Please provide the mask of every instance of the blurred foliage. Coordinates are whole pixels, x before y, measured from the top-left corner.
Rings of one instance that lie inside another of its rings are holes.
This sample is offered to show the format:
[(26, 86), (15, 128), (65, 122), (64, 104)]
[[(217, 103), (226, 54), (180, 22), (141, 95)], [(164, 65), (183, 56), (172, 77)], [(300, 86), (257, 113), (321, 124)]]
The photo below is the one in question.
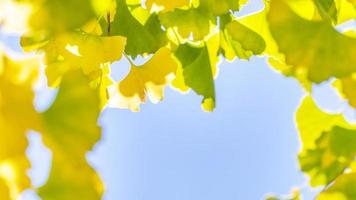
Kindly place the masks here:
[[(100, 199), (105, 190), (99, 176), (88, 163), (85, 156), (100, 139), (101, 128), (96, 123), (101, 111), (107, 107), (140, 111), (140, 105), (146, 102), (147, 97), (155, 104), (164, 98), (164, 89), (168, 85), (184, 93), (191, 90), (202, 97), (202, 109), (209, 112), (213, 111), (216, 105), (214, 80), (217, 76), (220, 60), (248, 59), (252, 56), (265, 56), (273, 69), (288, 77), (292, 77), (299, 81), (307, 94), (296, 114), (296, 121), (302, 144), (299, 160), (301, 170), (310, 177), (310, 185), (325, 187), (316, 198), (322, 200), (356, 200), (356, 125), (346, 121), (342, 114), (330, 114), (319, 108), (310, 96), (313, 85), (333, 79), (335, 88), (352, 107), (356, 107), (356, 40), (354, 31), (339, 32), (336, 27), (356, 18), (356, 0), (265, 0), (263, 10), (240, 17), (235, 16), (247, 2), (246, 0), (76, 0), (0, 0), (0, 31), (20, 33), (23, 51), (31, 54), (25, 58), (19, 58), (4, 50), (0, 51), (0, 200), (16, 199), (25, 189), (35, 189), (42, 199), (56, 200), (79, 199)], [(30, 129), (40, 133), (46, 146), (52, 151), (52, 169), (46, 184), (39, 188), (33, 188), (27, 172), (31, 165), (26, 155), (28, 144), (27, 134)], [(39, 112), (34, 107), (34, 86), (40, 83), (44, 71), (48, 86), (59, 90), (55, 101), (47, 111)], [(111, 76), (111, 64), (123, 58), (127, 59), (131, 65), (129, 74), (120, 81), (114, 81)], [(298, 190), (285, 197), (267, 197), (267, 199), (302, 199)], [(141, 65), (134, 64), (137, 56), (150, 57), (147, 62)]]

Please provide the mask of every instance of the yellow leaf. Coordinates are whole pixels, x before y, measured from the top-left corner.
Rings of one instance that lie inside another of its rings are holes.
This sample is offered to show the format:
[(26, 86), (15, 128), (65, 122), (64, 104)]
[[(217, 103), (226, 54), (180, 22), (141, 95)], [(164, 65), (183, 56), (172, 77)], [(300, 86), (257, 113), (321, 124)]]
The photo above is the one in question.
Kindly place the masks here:
[(26, 151), (28, 144), (26, 132), (32, 129), (38, 129), (40, 126), (40, 118), (33, 106), (34, 92), (33, 94), (32, 87), (36, 79), (37, 79), (39, 67), (39, 60), (35, 58), (27, 59), (16, 62), (0, 52), (0, 136), (0, 179), (8, 186), (11, 198), (16, 198), (22, 191), (30, 186), (30, 181), (26, 174), (30, 166), (29, 162), (26, 156)]
[(126, 43), (126, 39), (120, 36), (100, 37), (92, 35), (74, 34), (63, 34), (52, 39), (45, 47), (45, 63), (47, 66), (46, 71), (48, 78), (49, 85), (54, 86), (58, 85), (63, 74), (72, 69), (82, 68), (85, 74), (89, 74), (102, 68), (102, 65), (108, 62), (113, 62), (121, 59)]
[(177, 64), (169, 49), (164, 47), (159, 49), (153, 57), (148, 62), (141, 66), (136, 66), (132, 64), (130, 72), (125, 79), (119, 82), (117, 94), (112, 100), (111, 106), (121, 108), (127, 108), (133, 111), (139, 111), (139, 104), (146, 102), (146, 95), (148, 95), (150, 99), (153, 103), (157, 103), (163, 99), (163, 93), (165, 85), (171, 81), (170, 76), (176, 72)]

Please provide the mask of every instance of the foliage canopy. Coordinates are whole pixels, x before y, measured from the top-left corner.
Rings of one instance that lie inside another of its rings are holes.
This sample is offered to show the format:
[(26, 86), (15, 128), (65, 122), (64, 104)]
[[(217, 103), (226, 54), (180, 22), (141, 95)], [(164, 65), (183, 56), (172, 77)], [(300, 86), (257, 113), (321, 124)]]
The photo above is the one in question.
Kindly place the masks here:
[[(356, 0), (265, 0), (263, 10), (241, 17), (235, 17), (247, 0), (60, 0), (0, 0), (0, 25), (2, 30), (21, 33), (21, 46), (25, 52), (33, 52), (30, 57), (16, 59), (4, 50), (0, 50), (0, 200), (16, 199), (22, 191), (32, 187), (26, 172), (31, 166), (25, 152), (28, 145), (26, 134), (30, 129), (41, 133), (45, 144), (53, 153), (51, 173), (46, 184), (36, 190), (42, 199), (58, 200), (73, 199), (100, 199), (104, 191), (103, 184), (95, 171), (86, 160), (85, 155), (100, 138), (101, 129), (97, 124), (97, 119), (101, 111), (107, 107), (139, 111), (141, 105), (149, 98), (155, 104), (163, 99), (165, 86), (169, 85), (181, 92), (193, 91), (202, 97), (202, 109), (210, 112), (214, 110), (216, 102), (214, 80), (217, 76), (219, 60), (248, 59), (252, 56), (265, 56), (273, 69), (286, 76), (296, 78), (305, 89), (307, 94), (296, 113), (296, 121), (302, 143), (299, 161), (301, 170), (309, 176), (311, 185), (325, 187), (315, 199), (322, 200), (356, 200), (356, 125), (345, 120), (342, 114), (330, 114), (318, 107), (311, 96), (312, 85), (331, 80), (336, 90), (356, 109), (356, 35), (354, 30), (342, 30), (336, 29), (346, 22), (356, 19)], [(47, 111), (39, 112), (33, 106), (34, 93), (33, 88), (40, 78), (43, 71), (49, 86), (60, 90), (53, 104)], [(116, 82), (111, 77), (111, 63), (119, 61), (124, 56), (131, 64), (130, 72), (123, 80)], [(146, 63), (140, 66), (133, 64), (137, 56), (149, 58)], [(288, 199), (300, 199), (299, 193), (295, 191)]]

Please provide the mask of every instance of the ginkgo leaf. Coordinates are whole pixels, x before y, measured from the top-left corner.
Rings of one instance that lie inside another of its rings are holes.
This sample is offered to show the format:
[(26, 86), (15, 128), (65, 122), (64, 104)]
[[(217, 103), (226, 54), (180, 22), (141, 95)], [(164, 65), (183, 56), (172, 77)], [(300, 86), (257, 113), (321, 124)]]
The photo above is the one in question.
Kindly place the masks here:
[(112, 98), (110, 105), (113, 107), (123, 108), (127, 108), (133, 111), (139, 111), (139, 105), (146, 101), (146, 94), (153, 103), (157, 103), (163, 99), (163, 94), (164, 88), (170, 81), (173, 74), (175, 74), (177, 67), (177, 62), (174, 58), (169, 49), (165, 47), (159, 49), (156, 53), (148, 62), (141, 66), (136, 66), (131, 62), (131, 69), (128, 75), (123, 80), (119, 82), (116, 93), (116, 96)]
[(111, 25), (111, 35), (119, 35), (123, 36), (127, 38), (127, 44), (125, 50), (125, 52), (135, 58), (137, 55), (154, 53), (168, 42), (165, 34), (159, 22), (158, 16), (156, 14), (152, 14), (143, 25), (137, 19), (133, 17), (128, 8), (125, 0), (116, 0), (116, 14), (113, 21)]
[(88, 81), (80, 71), (70, 71), (64, 77), (61, 83), (58, 95), (53, 105), (43, 115), (44, 126), (42, 130), (43, 141), (52, 151), (52, 168), (50, 176), (46, 184), (39, 189), (39, 195), (44, 199), (56, 200), (75, 199), (81, 199), (96, 200), (101, 199), (103, 188), (102, 184), (98, 176), (86, 161), (86, 153), (92, 149), (95, 144), (100, 138), (100, 129), (97, 125), (97, 120), (99, 116), (99, 99), (95, 91), (89, 86)]
[[(190, 1), (191, 0), (174, 0), (170, 1), (164, 0), (147, 0), (146, 3), (147, 8), (150, 10), (151, 10), (153, 6), (158, 7), (158, 9), (162, 10), (163, 11), (172, 11), (176, 8), (177, 8), (189, 5)], [(161, 7), (163, 8), (160, 8)]]
[(41, 30), (49, 31), (51, 35), (52, 33), (61, 32), (69, 30), (73, 30), (82, 26), (91, 19), (96, 17), (95, 9), (92, 5), (92, 0), (45, 0), (41, 1), (31, 1), (33, 8), (33, 13), (30, 19), (30, 24), (34, 30)]
[(285, 54), (286, 58), (286, 63), (293, 66), (294, 73), (300, 70), (306, 71), (309, 80), (318, 83), (327, 80), (332, 77), (342, 77), (347, 76), (356, 71), (356, 57), (354, 55), (356, 51), (356, 39), (344, 35), (338, 32), (327, 22), (318, 22), (305, 20), (294, 13), (283, 0), (273, 0), (271, 3), (270, 9), (268, 17), (272, 34), (277, 43), (281, 52)]
[(310, 181), (312, 186), (326, 185), (333, 181), (337, 177), (347, 168), (354, 159), (356, 155), (356, 146), (354, 145), (356, 141), (356, 126), (348, 124), (340, 114), (329, 114), (324, 112), (318, 108), (310, 97), (306, 97), (297, 112), (296, 118), (298, 127), (302, 141), (303, 148), (299, 156), (300, 165), (302, 170), (310, 176)]
[(312, 186), (322, 185), (326, 185), (330, 183), (343, 172), (350, 164), (354, 159), (356, 155), (356, 149), (355, 145), (356, 139), (356, 130), (350, 130), (336, 126), (328, 132), (324, 132), (321, 137), (316, 140), (315, 143), (318, 146), (314, 149), (309, 149), (303, 152), (299, 156), (299, 160), (301, 167), (301, 169), (305, 172), (311, 177), (310, 181)]
[(253, 55), (257, 55), (263, 53), (265, 49), (266, 45), (262, 37), (236, 20), (232, 20), (232, 18), (229, 14), (228, 16), (224, 16), (220, 18), (221, 27), (220, 36), (220, 43), (224, 57), (229, 60), (233, 60), (236, 56), (242, 59), (248, 59)]
[(356, 189), (355, 191), (356, 185), (356, 172), (352, 172), (350, 173), (344, 174), (337, 178), (335, 182), (329, 187), (325, 190), (323, 191), (317, 196), (316, 200), (351, 200), (356, 199)]
[[(201, 46), (195, 46), (191, 44), (187, 43), (179, 46), (175, 54), (179, 60), (182, 66), (184, 79), (185, 84), (194, 90), (198, 94), (204, 97), (202, 104), (203, 109), (206, 111), (212, 111), (215, 107), (215, 95), (214, 76), (213, 74), (216, 69), (216, 60), (214, 63), (214, 57), (210, 56), (207, 45)], [(217, 54), (214, 56), (217, 57)]]
[(89, 75), (89, 74), (102, 68), (102, 65), (108, 62), (113, 62), (121, 59), (126, 43), (126, 38), (119, 36), (102, 37), (84, 34), (76, 34), (63, 34), (56, 37), (49, 41), (45, 48), (44, 46), (46, 70), (49, 85), (54, 86), (58, 85), (64, 73), (71, 69), (82, 68), (85, 74)]
[(263, 38), (265, 45), (265, 49), (263, 53), (269, 57), (268, 61), (271, 67), (272, 67), (279, 72), (288, 77), (292, 76), (298, 80), (301, 84), (307, 91), (311, 91), (311, 83), (308, 79), (305, 70), (300, 70), (296, 72), (293, 67), (285, 63), (285, 56), (279, 52), (277, 44), (271, 34), (267, 20), (267, 16), (269, 9), (269, 4), (265, 4), (265, 8), (260, 11), (247, 16), (242, 17), (237, 19), (238, 22), (250, 29), (256, 33)]
[(187, 39), (191, 36), (195, 41), (202, 40), (210, 35), (209, 34), (213, 32), (214, 28), (215, 20), (209, 13), (199, 7), (197, 8), (192, 8), (187, 10), (183, 9), (176, 9), (171, 12), (161, 13), (159, 16), (160, 22), (161, 20), (162, 25), (168, 28), (176, 28), (177, 31), (182, 38)]
[(352, 126), (344, 119), (343, 115), (339, 114), (330, 114), (323, 111), (318, 107), (310, 96), (306, 96), (303, 100), (296, 113), (296, 120), (303, 148), (307, 149), (311, 149), (316, 148), (315, 141), (320, 138), (323, 132), (330, 131), (334, 126), (338, 126), (346, 128), (352, 128)]
[(39, 66), (39, 58), (34, 58), (26, 59), (19, 61), (15, 61), (0, 52), (0, 137), (0, 181), (4, 182), (9, 190), (7, 193), (14, 199), (17, 198), (20, 193), (31, 185), (26, 171), (30, 168), (30, 164), (26, 156), (26, 151), (28, 144), (26, 133), (30, 130), (38, 128), (40, 124), (39, 116), (36, 112), (33, 105), (34, 93), (32, 90), (33, 85), (38, 76)]

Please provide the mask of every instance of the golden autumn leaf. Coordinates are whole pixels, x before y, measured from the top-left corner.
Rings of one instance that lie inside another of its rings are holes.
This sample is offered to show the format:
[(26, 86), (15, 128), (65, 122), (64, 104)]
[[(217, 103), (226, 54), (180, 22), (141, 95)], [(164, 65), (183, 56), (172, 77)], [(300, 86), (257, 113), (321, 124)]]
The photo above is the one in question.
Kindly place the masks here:
[(157, 103), (163, 99), (163, 93), (165, 85), (170, 82), (171, 78), (170, 78), (176, 71), (177, 66), (177, 62), (171, 54), (170, 49), (164, 47), (159, 50), (156, 53), (148, 62), (141, 66), (136, 66), (133, 64), (131, 65), (131, 69), (127, 77), (122, 80), (118, 84), (116, 95), (110, 102), (111, 107), (127, 108), (133, 111), (139, 111), (139, 105), (146, 101), (146, 96), (148, 96), (153, 103)]
[[(35, 110), (33, 105), (34, 93), (32, 89), (35, 80), (37, 79), (39, 67), (39, 60), (35, 58), (26, 59), (19, 61), (15, 61), (0, 52), (0, 181), (10, 190), (7, 192), (12, 198), (16, 198), (20, 193), (31, 185), (26, 171), (30, 168), (30, 163), (26, 156), (26, 151), (28, 144), (26, 133), (30, 130), (39, 128), (40, 124), (39, 115)], [(5, 186), (2, 186), (3, 191)]]

